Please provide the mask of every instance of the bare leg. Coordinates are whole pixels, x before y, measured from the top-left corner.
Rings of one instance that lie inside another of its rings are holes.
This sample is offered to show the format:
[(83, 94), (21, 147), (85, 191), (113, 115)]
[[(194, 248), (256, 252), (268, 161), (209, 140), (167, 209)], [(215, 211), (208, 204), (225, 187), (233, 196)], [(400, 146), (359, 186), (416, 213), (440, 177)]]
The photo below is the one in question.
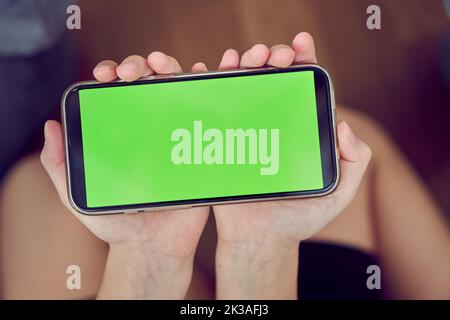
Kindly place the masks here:
[[(69, 212), (61, 204), (50, 180), (41, 165), (38, 156), (34, 155), (23, 160), (14, 168), (4, 183), (0, 197), (0, 268), (1, 272), (0, 281), (2, 299), (87, 299), (95, 297), (99, 285), (102, 278), (104, 265), (107, 252), (107, 246), (95, 237)], [(66, 286), (67, 277), (66, 270), (69, 265), (78, 265), (81, 269), (81, 290), (68, 290)]]
[(395, 298), (413, 299), (418, 298), (450, 298), (450, 235), (448, 226), (432, 197), (400, 153), (380, 128), (367, 118), (340, 107), (338, 117), (348, 121), (356, 133), (371, 146), (373, 153), (372, 162), (364, 181), (353, 203), (336, 219), (314, 238), (316, 239), (348, 243), (359, 247), (364, 250), (377, 253), (381, 260), (383, 274), (388, 291)]

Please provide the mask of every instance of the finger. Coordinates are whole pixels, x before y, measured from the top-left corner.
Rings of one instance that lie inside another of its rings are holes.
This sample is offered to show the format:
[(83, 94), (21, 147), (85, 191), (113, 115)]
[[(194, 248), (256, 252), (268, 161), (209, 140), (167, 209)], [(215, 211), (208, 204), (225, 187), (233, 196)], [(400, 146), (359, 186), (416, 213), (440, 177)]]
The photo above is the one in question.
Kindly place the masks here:
[(353, 198), (357, 191), (368, 166), (372, 153), (368, 145), (359, 139), (353, 132), (346, 122), (340, 122), (337, 127), (340, 157), (341, 180), (337, 189), (336, 192), (339, 203), (338, 204), (341, 209), (345, 208)]
[(194, 73), (198, 73), (207, 72), (208, 70), (205, 64), (201, 62), (196, 62), (191, 69), (192, 72)]
[(224, 52), (224, 53), (218, 68), (219, 70), (223, 70), (238, 69), (239, 67), (239, 53), (234, 49), (229, 49)]
[(110, 60), (104, 60), (97, 64), (93, 71), (93, 76), (94, 74), (95, 79), (101, 82), (107, 82), (115, 80), (117, 77), (116, 69), (118, 64), (114, 61)]
[(270, 56), (267, 62), (267, 64), (274, 67), (278, 67), (282, 68), (290, 66), (293, 62), (295, 57), (295, 52), (290, 46), (282, 44), (279, 44), (274, 46), (270, 48)]
[(177, 60), (161, 52), (154, 51), (150, 54), (147, 59), (150, 66), (156, 73), (160, 74), (164, 74), (181, 73), (182, 69), (180, 65)]
[(45, 123), (44, 131), (45, 141), (43, 149), (40, 158), (43, 165), (51, 179), (61, 199), (66, 206), (68, 205), (67, 197), (65, 163), (65, 158), (63, 138), (61, 126), (57, 121), (50, 120)]
[(257, 44), (243, 54), (242, 59), (241, 57), (240, 67), (245, 68), (254, 68), (264, 66), (268, 60), (270, 55), (269, 50), (265, 45), (261, 44)]
[(298, 64), (303, 63), (311, 63), (316, 64), (317, 62), (313, 37), (309, 33), (303, 32), (296, 35), (292, 42), (292, 47), (295, 51), (295, 55), (294, 62)]
[(139, 78), (150, 75), (154, 72), (150, 67), (147, 61), (144, 57), (136, 55), (131, 55), (124, 59), (122, 63), (117, 67), (116, 72), (119, 78), (126, 81), (133, 81)]

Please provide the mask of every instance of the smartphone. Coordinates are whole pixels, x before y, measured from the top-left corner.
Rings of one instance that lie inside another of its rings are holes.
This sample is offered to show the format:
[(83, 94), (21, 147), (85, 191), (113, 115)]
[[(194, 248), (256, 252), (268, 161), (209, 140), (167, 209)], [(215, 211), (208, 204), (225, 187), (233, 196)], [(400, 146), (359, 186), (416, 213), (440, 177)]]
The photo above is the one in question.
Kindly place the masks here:
[(70, 203), (77, 212), (89, 215), (138, 212), (243, 202), (286, 199), (327, 195), (334, 190), (339, 181), (339, 167), (336, 143), (334, 96), (330, 77), (324, 69), (314, 64), (279, 69), (269, 68), (161, 76), (151, 76), (131, 83), (119, 81), (109, 83), (83, 82), (72, 85), (65, 92), (62, 101), (62, 122), (64, 128), (68, 193)]

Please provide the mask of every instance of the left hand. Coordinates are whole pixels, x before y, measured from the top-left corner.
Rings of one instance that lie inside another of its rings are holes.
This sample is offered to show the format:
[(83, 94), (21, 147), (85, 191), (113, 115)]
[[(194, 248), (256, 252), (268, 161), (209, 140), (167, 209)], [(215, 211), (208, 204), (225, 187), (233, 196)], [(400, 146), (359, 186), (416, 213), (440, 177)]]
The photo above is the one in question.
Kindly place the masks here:
[[(338, 215), (353, 199), (366, 170), (371, 156), (370, 148), (355, 136), (346, 122), (340, 122), (337, 127), (340, 157), (341, 180), (336, 190), (327, 196), (307, 199), (273, 201), (239, 204), (213, 206), (218, 232), (218, 244), (216, 264), (218, 276), (218, 297), (246, 298), (258, 296), (265, 297), (262, 293), (264, 284), (251, 283), (243, 284), (248, 280), (256, 281), (259, 272), (273, 262), (274, 267), (271, 273), (276, 272), (279, 278), (273, 281), (281, 283), (283, 266), (277, 263), (286, 260), (295, 267), (288, 266), (286, 274), (291, 273), (291, 282), (297, 280), (292, 278), (297, 271), (299, 242), (314, 235)], [(256, 45), (242, 55), (240, 61), (237, 51), (230, 49), (224, 53), (219, 69), (250, 68), (266, 66), (287, 67), (293, 64), (313, 64), (317, 63), (313, 38), (308, 33), (300, 33), (294, 39), (291, 45), (278, 45), (268, 48), (263, 44)], [(247, 286), (247, 295), (237, 293), (237, 286)], [(231, 295), (221, 294), (227, 286)], [(259, 289), (250, 294), (252, 286)], [(245, 278), (246, 271), (250, 276)], [(275, 291), (274, 285), (269, 286)], [(240, 274), (240, 280), (235, 278)], [(281, 292), (289, 291), (284, 288)]]
[[(339, 214), (352, 200), (359, 186), (371, 157), (371, 150), (366, 144), (355, 136), (346, 122), (340, 122), (337, 127), (340, 157), (341, 180), (336, 190), (328, 196), (306, 199), (271, 201), (240, 204), (221, 205), (213, 207), (216, 220), (220, 243), (233, 247), (248, 246), (263, 246), (267, 245), (280, 247), (292, 245), (298, 246), (299, 241), (306, 239), (315, 234)], [(308, 33), (300, 33), (294, 39), (291, 46), (287, 45), (277, 45), (269, 49), (265, 45), (259, 44), (244, 53), (241, 59), (235, 50), (230, 49), (225, 52), (218, 70), (261, 67), (266, 65), (276, 67), (287, 67), (293, 64), (313, 64), (317, 63), (313, 38)], [(203, 64), (197, 64), (197, 70), (206, 69)]]

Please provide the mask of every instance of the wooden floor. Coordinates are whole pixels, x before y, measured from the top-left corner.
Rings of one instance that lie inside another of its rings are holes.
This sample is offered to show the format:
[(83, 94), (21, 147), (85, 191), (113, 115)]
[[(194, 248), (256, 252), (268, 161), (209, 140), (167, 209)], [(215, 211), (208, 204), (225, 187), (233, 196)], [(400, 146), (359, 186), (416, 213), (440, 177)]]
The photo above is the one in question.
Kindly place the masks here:
[[(223, 51), (231, 47), (242, 52), (256, 43), (274, 44), (289, 43), (298, 31), (308, 31), (316, 38), (319, 62), (329, 70), (334, 78), (337, 101), (370, 114), (384, 125), (430, 186), (450, 215), (450, 147), (450, 101), (444, 90), (436, 60), (439, 38), (449, 25), (441, 0), (366, 1), (362, 0), (197, 0), (183, 1), (167, 0), (155, 1), (135, 0), (131, 1), (81, 0), (82, 30), (73, 32), (73, 36), (79, 41), (84, 73), (79, 77), (90, 78), (90, 70), (101, 59), (109, 58), (120, 60), (130, 54), (146, 55), (154, 50), (163, 51), (178, 58), (186, 70), (195, 62), (204, 60), (210, 69), (216, 68)], [(366, 28), (366, 8), (373, 3), (381, 7), (382, 30), (371, 31)]]

